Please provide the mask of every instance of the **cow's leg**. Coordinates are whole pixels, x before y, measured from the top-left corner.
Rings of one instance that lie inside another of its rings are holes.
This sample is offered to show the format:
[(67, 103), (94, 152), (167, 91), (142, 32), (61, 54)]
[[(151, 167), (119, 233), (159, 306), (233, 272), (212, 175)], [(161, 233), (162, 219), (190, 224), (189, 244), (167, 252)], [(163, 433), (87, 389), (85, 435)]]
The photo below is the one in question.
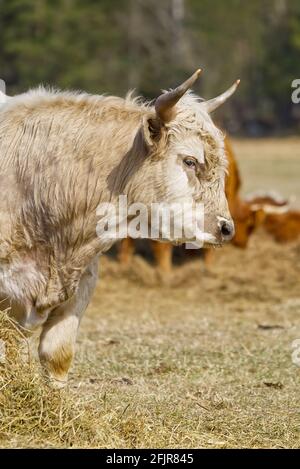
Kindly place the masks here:
[(74, 354), (76, 337), (81, 317), (88, 305), (96, 283), (98, 275), (98, 256), (92, 262), (82, 276), (76, 293), (71, 299), (57, 307), (52, 311), (43, 327), (40, 338), (39, 351), (40, 360), (52, 384), (56, 387), (62, 387), (66, 384), (68, 373)]
[(35, 341), (41, 324), (46, 320), (47, 313), (45, 310), (43, 317), (37, 315), (34, 307), (28, 302), (20, 303), (14, 300), (7, 298), (2, 298), (0, 295), (0, 310), (7, 312), (9, 318), (13, 321), (14, 326), (19, 333), (18, 342), (18, 351), (19, 353), (18, 358), (24, 363), (29, 363), (32, 358), (36, 356), (36, 343)]
[(214, 261), (214, 257), (215, 258), (213, 249), (209, 248), (204, 248), (203, 251), (204, 261), (205, 269), (209, 271)]
[(126, 238), (121, 241), (119, 246), (118, 257), (120, 264), (124, 266), (128, 266), (130, 263), (132, 259), (134, 252), (134, 241), (133, 239), (128, 237), (129, 238)]
[(152, 245), (153, 251), (156, 264), (159, 270), (162, 274), (170, 274), (172, 269), (172, 252), (173, 248), (171, 244), (169, 243), (162, 243), (154, 241), (153, 240)]

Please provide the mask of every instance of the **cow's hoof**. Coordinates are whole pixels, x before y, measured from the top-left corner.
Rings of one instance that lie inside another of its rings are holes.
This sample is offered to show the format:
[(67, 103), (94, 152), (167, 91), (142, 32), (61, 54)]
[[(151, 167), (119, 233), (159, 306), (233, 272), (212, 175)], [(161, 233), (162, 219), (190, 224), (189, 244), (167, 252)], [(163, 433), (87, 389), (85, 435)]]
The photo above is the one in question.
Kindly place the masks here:
[(63, 379), (59, 379), (52, 377), (48, 377), (48, 379), (47, 381), (50, 388), (54, 390), (58, 390), (63, 389), (67, 386), (68, 382), (67, 378)]
[(44, 368), (42, 371), (42, 375), (45, 383), (49, 388), (54, 390), (58, 390), (62, 389), (66, 387), (68, 383), (68, 377), (67, 373), (66, 375), (62, 377), (58, 377), (53, 375), (49, 373), (47, 369)]

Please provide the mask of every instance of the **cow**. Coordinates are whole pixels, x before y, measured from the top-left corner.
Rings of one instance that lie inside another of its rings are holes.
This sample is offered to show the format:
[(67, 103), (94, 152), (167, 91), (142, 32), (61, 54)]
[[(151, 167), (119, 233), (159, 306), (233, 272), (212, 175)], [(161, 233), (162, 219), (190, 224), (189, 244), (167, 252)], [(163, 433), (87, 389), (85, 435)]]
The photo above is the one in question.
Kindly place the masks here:
[[(51, 383), (58, 387), (65, 385), (75, 349), (76, 336), (82, 315), (90, 300), (97, 278), (98, 257), (118, 240), (97, 228), (111, 219), (97, 208), (104, 205), (117, 206), (120, 196), (126, 196), (129, 206), (137, 202), (149, 210), (154, 203), (162, 202), (168, 204), (189, 202), (192, 208), (200, 202), (204, 208), (204, 224), (201, 237), (208, 244), (220, 245), (231, 240), (234, 235), (234, 225), (229, 211), (224, 189), (226, 162), (222, 132), (213, 124), (210, 114), (236, 91), (239, 80), (218, 97), (205, 101), (189, 91), (201, 73), (198, 69), (189, 79), (175, 89), (163, 92), (153, 103), (133, 98), (131, 93), (126, 98), (49, 90), (42, 87), (11, 98), (0, 106), (0, 295), (11, 309), (11, 313), (27, 331), (41, 330), (38, 351), (41, 364)], [(184, 233), (177, 239), (170, 233), (166, 240), (181, 244), (191, 238)], [(203, 220), (196, 218), (195, 233)], [(127, 212), (125, 222), (131, 218)]]
[(253, 209), (257, 208), (258, 209), (263, 209), (265, 213), (284, 213), (289, 210), (290, 206), (293, 201), (293, 196), (288, 199), (283, 197), (278, 193), (274, 191), (264, 191), (260, 190), (249, 194), (245, 196), (245, 201), (252, 206)]
[(241, 181), (240, 174), (235, 156), (232, 147), (228, 138), (225, 141), (226, 154), (228, 159), (228, 170), (225, 187), (225, 191), (230, 211), (235, 223), (235, 234), (231, 243), (240, 248), (246, 248), (249, 240), (250, 235), (251, 235), (260, 222), (261, 218), (261, 208), (250, 203), (242, 199), (240, 194), (241, 188)]
[(258, 192), (253, 194), (248, 194), (247, 199), (248, 203), (257, 208), (263, 210), (263, 216), (261, 224), (265, 231), (273, 237), (276, 242), (281, 243), (285, 243), (296, 240), (300, 237), (300, 211), (290, 207), (294, 198), (285, 199), (275, 192), (268, 193)]
[(281, 243), (287, 243), (296, 240), (300, 238), (300, 211), (294, 210), (290, 210), (280, 213), (267, 213), (263, 222), (263, 226), (266, 231), (273, 237), (276, 242)]

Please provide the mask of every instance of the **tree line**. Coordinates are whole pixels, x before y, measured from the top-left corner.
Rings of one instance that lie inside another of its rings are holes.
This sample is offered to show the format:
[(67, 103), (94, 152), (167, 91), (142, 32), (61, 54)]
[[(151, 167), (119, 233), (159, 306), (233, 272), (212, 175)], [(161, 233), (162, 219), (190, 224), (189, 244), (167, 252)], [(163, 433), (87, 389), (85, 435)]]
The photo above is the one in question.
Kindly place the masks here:
[(0, 77), (6, 81), (9, 93), (14, 94), (43, 83), (61, 88), (82, 89), (95, 93), (103, 92), (124, 95), (129, 88), (135, 88), (137, 93), (153, 99), (161, 89), (175, 86), (200, 66), (204, 71), (194, 91), (206, 98), (215, 96), (231, 85), (235, 79), (241, 78), (240, 89), (233, 99), (218, 112), (217, 118), (231, 133), (244, 133), (255, 136), (279, 132), (296, 132), (300, 127), (300, 104), (293, 104), (291, 99), (293, 79), (300, 78), (300, 0), (44, 0), (0, 0)]

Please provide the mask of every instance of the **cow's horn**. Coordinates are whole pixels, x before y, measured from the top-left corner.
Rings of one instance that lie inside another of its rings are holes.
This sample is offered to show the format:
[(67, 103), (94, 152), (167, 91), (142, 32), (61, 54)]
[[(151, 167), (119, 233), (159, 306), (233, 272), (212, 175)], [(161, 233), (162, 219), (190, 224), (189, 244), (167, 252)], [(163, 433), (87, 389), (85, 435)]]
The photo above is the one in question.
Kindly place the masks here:
[(168, 92), (164, 93), (157, 98), (155, 102), (155, 109), (158, 116), (163, 122), (167, 122), (171, 120), (175, 115), (174, 111), (174, 107), (181, 97), (185, 94), (187, 90), (191, 88), (201, 73), (201, 69), (197, 69), (192, 76), (179, 86), (175, 89)]
[(203, 103), (208, 113), (212, 112), (225, 102), (236, 90), (240, 82), (239, 78), (230, 88), (220, 95)]

